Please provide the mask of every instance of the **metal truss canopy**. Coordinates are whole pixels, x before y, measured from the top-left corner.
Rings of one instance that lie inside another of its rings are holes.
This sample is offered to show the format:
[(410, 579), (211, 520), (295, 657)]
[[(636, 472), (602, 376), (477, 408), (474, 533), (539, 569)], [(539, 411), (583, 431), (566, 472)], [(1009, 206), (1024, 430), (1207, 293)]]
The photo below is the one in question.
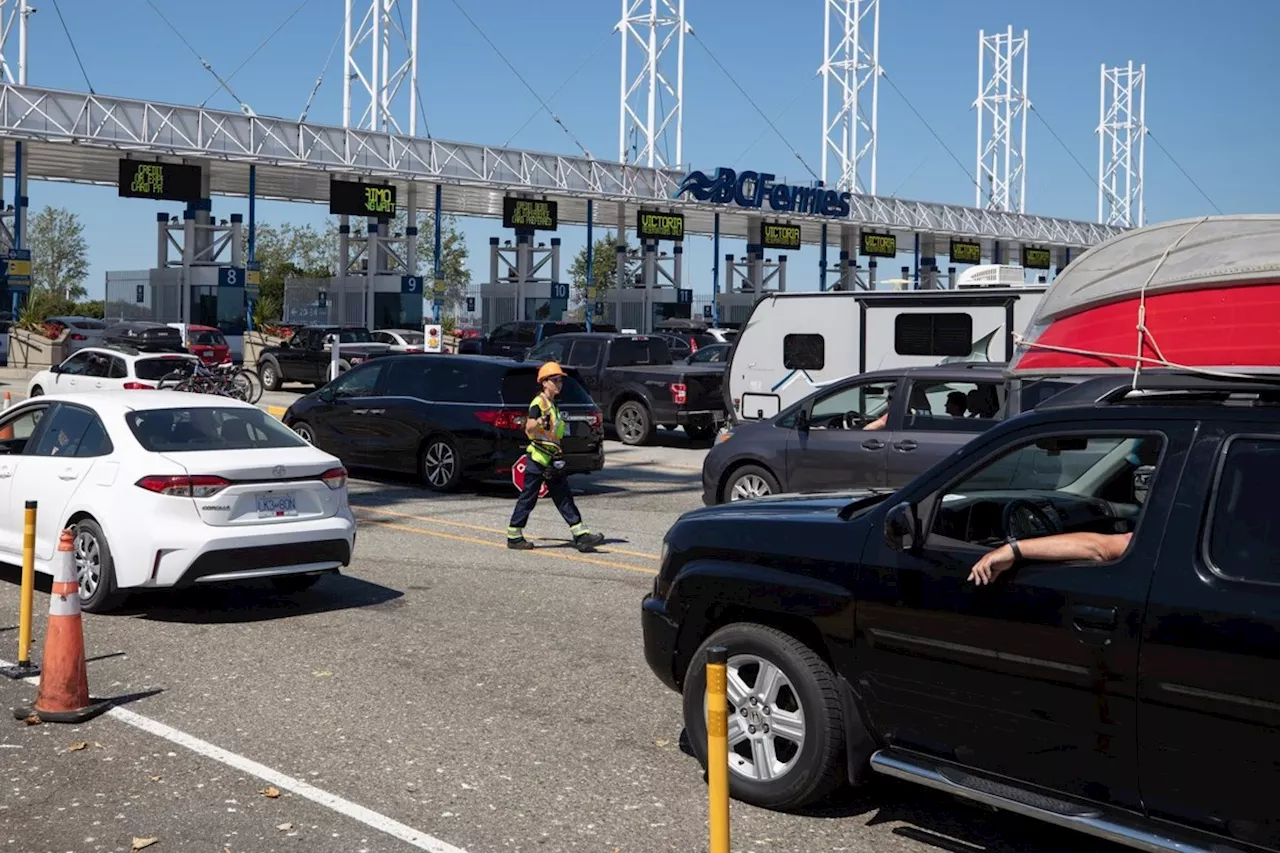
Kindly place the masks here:
[[(722, 236), (746, 238), (748, 217), (759, 217), (762, 211), (671, 198), (684, 173), (575, 157), (403, 136), (199, 108), (4, 84), (0, 88), (0, 139), (27, 141), (24, 169), (31, 178), (116, 186), (121, 156), (208, 161), (211, 193), (242, 197), (248, 194), (248, 164), (256, 165), (258, 197), (290, 201), (326, 202), (330, 176), (366, 176), (406, 188), (411, 183), (441, 184), (448, 211), (463, 216), (500, 217), (505, 194), (524, 194), (560, 198), (560, 220), (568, 224), (585, 224), (587, 199), (595, 200), (595, 224), (616, 227), (616, 201), (630, 205), (629, 216), (641, 205), (684, 213), (687, 233), (710, 235), (719, 213)], [(855, 194), (848, 220), (791, 214), (786, 218), (801, 225), (804, 243), (817, 244), (821, 238), (821, 226), (842, 224), (897, 234), (905, 246), (913, 234), (962, 237), (1078, 248), (1093, 246), (1124, 230), (1096, 223)], [(6, 151), (5, 164), (11, 168), (12, 154)]]

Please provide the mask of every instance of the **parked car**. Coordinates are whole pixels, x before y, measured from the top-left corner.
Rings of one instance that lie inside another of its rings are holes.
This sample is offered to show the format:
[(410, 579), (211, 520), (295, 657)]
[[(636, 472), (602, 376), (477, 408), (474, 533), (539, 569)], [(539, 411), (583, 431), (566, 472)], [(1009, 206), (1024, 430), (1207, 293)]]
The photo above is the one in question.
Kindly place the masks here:
[(500, 324), (487, 336), (462, 339), (459, 344), (459, 353), (506, 357), (521, 360), (529, 350), (549, 337), (566, 333), (587, 331), (583, 323), (568, 321), (520, 321)]
[(0, 560), (17, 565), (22, 559), (22, 515), (25, 500), (38, 500), (35, 552), (35, 569), (49, 574), (60, 531), (71, 527), (82, 606), (93, 613), (111, 609), (130, 589), (177, 587), (269, 577), (282, 591), (299, 591), (351, 561), (356, 526), (347, 502), (346, 473), (337, 459), (307, 444), (268, 414), (249, 404), (220, 397), (163, 391), (144, 394), (106, 390), (102, 393), (33, 397), (0, 414), (0, 476), (5, 484), (0, 505)]
[(724, 343), (714, 343), (700, 346), (698, 350), (692, 353), (683, 360), (687, 364), (719, 364), (727, 367), (730, 353), (732, 349), (732, 344)]
[(188, 351), (200, 357), (205, 364), (216, 365), (232, 363), (232, 356), (230, 346), (221, 331), (215, 327), (200, 325), (187, 325), (185, 340)]
[(371, 338), (373, 342), (387, 344), (390, 352), (425, 352), (425, 336), (423, 330), (401, 329), (380, 329), (372, 332)]
[[(983, 433), (903, 487), (816, 496), (783, 496), (687, 512), (667, 533), (659, 575), (641, 607), (646, 661), (664, 685), (683, 693), (688, 742), (706, 763), (705, 664), (710, 646), (728, 651), (730, 786), (735, 798), (786, 811), (814, 803), (845, 782), (864, 783), (876, 772), (1147, 851), (1280, 850), (1274, 791), (1279, 784), (1280, 680), (1274, 678), (1280, 646), (1280, 532), (1270, 503), (1280, 471), (1280, 428), (1275, 381), (1230, 380), (1143, 371), (1134, 394), (1132, 373), (1090, 379)], [(1065, 532), (1132, 535), (1121, 557), (1110, 562), (1019, 562), (985, 586), (965, 580), (979, 556), (1006, 543)]]
[(617, 432), (619, 440), (628, 445), (641, 445), (649, 443), (659, 425), (670, 428), (682, 425), (690, 437), (697, 440), (710, 439), (725, 419), (721, 389), (723, 369), (713, 365), (697, 366), (674, 365), (665, 341), (656, 336), (597, 333), (570, 333), (551, 338), (529, 352), (525, 360), (538, 363), (553, 361), (577, 369), (595, 401)]
[(374, 342), (370, 332), (362, 327), (340, 326), (308, 326), (298, 329), (283, 345), (263, 349), (258, 358), (258, 373), (266, 390), (276, 391), (286, 382), (306, 383), (321, 386), (329, 381), (332, 357), (331, 350), (332, 342), (336, 337), (339, 350), (339, 372), (345, 372), (374, 355), (386, 353), (390, 350), (390, 344)]
[(164, 323), (145, 321), (125, 321), (109, 325), (103, 330), (102, 341), (103, 345), (121, 345), (131, 347), (139, 351), (156, 352), (187, 352), (180, 331)]
[(129, 346), (85, 347), (58, 364), (35, 373), (28, 382), (27, 393), (30, 398), (46, 394), (115, 390), (152, 390), (157, 388), (160, 379), (183, 366), (197, 362), (199, 357), (186, 353), (161, 353), (141, 352)]
[(100, 346), (103, 342), (103, 335), (107, 325), (104, 320), (93, 318), (69, 315), (50, 317), (45, 320), (46, 325), (52, 325), (69, 330), (66, 343), (66, 350), (68, 354), (72, 354), (83, 348), (91, 346)]
[[(432, 354), (385, 355), (361, 364), (319, 390), (297, 400), (284, 414), (282, 421), (309, 442), (341, 459), (345, 465), (416, 474), (427, 488), (438, 491), (455, 490), (463, 480), (505, 480), (528, 443), (523, 429), (531, 400), (538, 394), (537, 365), (485, 357)], [(569, 428), (563, 445), (569, 474), (597, 472), (604, 466), (602, 414), (573, 369), (569, 371), (558, 402)]]

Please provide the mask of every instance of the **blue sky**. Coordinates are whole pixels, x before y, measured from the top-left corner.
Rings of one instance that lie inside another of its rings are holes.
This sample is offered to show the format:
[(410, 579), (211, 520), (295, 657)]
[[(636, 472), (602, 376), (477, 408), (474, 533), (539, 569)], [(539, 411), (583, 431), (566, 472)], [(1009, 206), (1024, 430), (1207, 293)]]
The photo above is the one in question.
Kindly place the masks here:
[[(959, 167), (891, 86), (881, 82), (878, 191), (906, 198), (973, 204), (977, 30), (1030, 30), (1029, 92), (1037, 113), (1028, 123), (1027, 208), (1033, 214), (1095, 219), (1099, 64), (1147, 63), (1147, 123), (1152, 133), (1224, 212), (1273, 212), (1280, 187), (1280, 109), (1273, 94), (1280, 77), (1280, 2), (1221, 0), (1209, 6), (1184, 0), (1081, 0), (1071, 3), (1017, 0), (882, 0), (880, 50), (885, 72), (965, 166)], [(616, 0), (420, 0), (420, 75), (427, 126), (439, 138), (570, 154), (579, 150), (457, 8), (461, 6), (543, 98), (563, 86), (550, 105), (567, 127), (597, 158), (617, 159), (619, 38), (611, 32), (620, 12)], [(791, 146), (818, 172), (821, 152), (822, 3), (817, 0), (687, 0), (687, 15), (698, 36), (686, 41), (685, 160), (700, 170), (726, 165), (808, 180)], [(237, 106), (145, 0), (42, 0), (31, 22), (29, 83), (83, 92), (87, 87), (56, 13), (61, 9), (93, 86), (98, 93), (231, 109)], [(311, 0), (231, 81), (231, 88), (259, 114), (297, 118), (343, 25), (343, 0)], [(116, 197), (114, 188), (31, 183), (32, 211), (46, 204), (73, 208), (85, 220), (91, 260), (90, 294), (101, 295), (105, 270), (146, 268), (155, 258), (154, 212), (179, 206)], [(221, 0), (217, 4), (153, 0), (196, 50), (226, 78), (303, 0)], [(1148, 141), (1146, 175), (1148, 223), (1215, 211), (1156, 144)], [(311, 121), (341, 124), (341, 50), (338, 45), (310, 114)], [(488, 275), (487, 238), (502, 235), (500, 221), (464, 220), (476, 283)], [(710, 240), (692, 237), (686, 248), (686, 280), (700, 296), (710, 292)], [(320, 222), (326, 211), (318, 205), (259, 203), (260, 221)], [(817, 250), (809, 247), (791, 259), (789, 288), (816, 287)], [(787, 137), (780, 140), (709, 56), (708, 48)], [(586, 237), (581, 228), (562, 228), (567, 263)], [(243, 201), (214, 198), (215, 216), (245, 211)], [(1083, 173), (1047, 128), (1059, 135), (1091, 175)]]

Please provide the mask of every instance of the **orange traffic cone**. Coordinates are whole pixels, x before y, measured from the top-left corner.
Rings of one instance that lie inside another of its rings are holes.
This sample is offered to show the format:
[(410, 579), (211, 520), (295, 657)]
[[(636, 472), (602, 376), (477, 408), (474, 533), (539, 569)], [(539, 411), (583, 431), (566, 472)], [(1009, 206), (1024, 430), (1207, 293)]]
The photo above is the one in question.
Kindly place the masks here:
[(70, 530), (62, 530), (54, 560), (54, 578), (51, 591), (49, 620), (45, 638), (43, 660), (37, 699), (33, 707), (13, 710), (15, 718), (25, 720), (34, 714), (43, 722), (81, 723), (105, 711), (111, 703), (91, 700), (89, 693), (78, 583), (72, 555), (72, 534)]
[(5, 390), (3, 398), (3, 410), (0, 411), (7, 410), (11, 405), (11, 393)]

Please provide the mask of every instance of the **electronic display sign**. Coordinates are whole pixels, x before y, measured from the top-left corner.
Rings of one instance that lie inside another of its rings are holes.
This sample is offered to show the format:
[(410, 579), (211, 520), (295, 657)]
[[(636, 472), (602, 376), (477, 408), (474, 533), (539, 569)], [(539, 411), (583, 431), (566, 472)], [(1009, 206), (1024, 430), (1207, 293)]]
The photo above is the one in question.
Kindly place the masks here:
[(682, 214), (640, 210), (637, 214), (637, 234), (640, 240), (664, 240), (682, 241), (684, 236), (684, 218)]
[(330, 214), (377, 218), (395, 218), (397, 211), (396, 187), (388, 185), (380, 185), (331, 179), (329, 194), (329, 210)]
[(505, 197), (503, 201), (503, 227), (517, 229), (556, 230), (558, 226), (558, 201), (509, 197)]
[(1030, 269), (1039, 269), (1046, 270), (1050, 268), (1051, 264), (1051, 253), (1049, 249), (1039, 248), (1024, 246), (1022, 250), (1023, 267)]
[(799, 250), (801, 246), (801, 229), (799, 225), (771, 222), (763, 222), (761, 228), (761, 244), (763, 248), (772, 249)]
[(950, 244), (949, 258), (953, 263), (980, 264), (982, 260), (982, 248), (981, 243), (951, 239)]
[(889, 234), (875, 234), (863, 232), (860, 236), (860, 246), (861, 254), (865, 256), (893, 258), (897, 255), (897, 245), (896, 236)]
[(123, 197), (192, 202), (201, 199), (201, 166), (123, 159), (119, 161), (118, 196)]

